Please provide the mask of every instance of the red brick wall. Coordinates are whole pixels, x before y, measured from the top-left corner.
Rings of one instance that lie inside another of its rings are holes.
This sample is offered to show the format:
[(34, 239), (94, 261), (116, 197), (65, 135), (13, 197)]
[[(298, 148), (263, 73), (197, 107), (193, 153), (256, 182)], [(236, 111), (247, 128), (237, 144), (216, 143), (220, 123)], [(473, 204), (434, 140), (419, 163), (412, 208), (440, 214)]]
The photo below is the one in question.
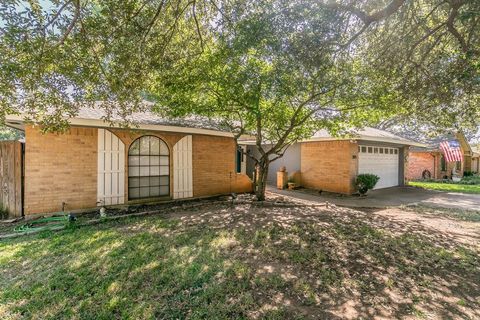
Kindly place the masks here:
[[(65, 134), (42, 134), (37, 128), (26, 127), (25, 198), (25, 214), (32, 214), (61, 211), (62, 207), (62, 202), (66, 202), (68, 210), (92, 208), (96, 206), (97, 194), (97, 156), (98, 130), (94, 128), (72, 128)], [(198, 197), (236, 192), (250, 192), (252, 188), (251, 180), (245, 175), (235, 173), (235, 143), (233, 138), (202, 135), (193, 135), (193, 185), (194, 197)], [(125, 144), (125, 198), (128, 199), (128, 150), (132, 142), (142, 135), (153, 135), (157, 136), (166, 142), (170, 150), (170, 164), (173, 163), (172, 155), (173, 145), (186, 135), (182, 133), (158, 132), (151, 132), (114, 129), (110, 130), (119, 137)], [(173, 169), (171, 165), (170, 170), (171, 181), (173, 181)], [(173, 193), (173, 182), (170, 187)]]
[(437, 171), (435, 167), (435, 158), (431, 153), (427, 152), (410, 152), (409, 155), (406, 176), (408, 180), (422, 179), (422, 174), (425, 170), (429, 170), (433, 178)]
[(301, 144), (301, 173), (302, 185), (307, 188), (320, 189), (326, 191), (346, 194), (350, 194), (355, 191), (354, 184), (354, 180), (358, 170), (358, 145), (349, 141), (319, 141), (317, 142), (305, 142)]

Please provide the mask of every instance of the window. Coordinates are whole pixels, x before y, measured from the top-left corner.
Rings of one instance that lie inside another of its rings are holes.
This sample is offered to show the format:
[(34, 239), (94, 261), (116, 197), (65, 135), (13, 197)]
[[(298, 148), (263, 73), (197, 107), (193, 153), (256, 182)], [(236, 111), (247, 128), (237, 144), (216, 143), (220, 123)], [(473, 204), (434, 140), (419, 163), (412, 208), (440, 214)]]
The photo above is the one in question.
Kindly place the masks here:
[(382, 148), (379, 149), (381, 155), (382, 154), (384, 153), (384, 149)]
[(372, 147), (368, 147), (368, 153), (372, 153), (373, 152), (373, 148)]
[(394, 149), (394, 154), (398, 154), (398, 149)]
[(362, 153), (366, 153), (367, 151), (367, 147), (366, 146), (362, 146), (361, 149)]
[(241, 147), (238, 147), (236, 154), (236, 173), (241, 173), (242, 171), (243, 154), (242, 151)]
[(377, 154), (378, 152), (378, 148), (374, 148), (374, 153)]
[(447, 170), (446, 165), (445, 157), (442, 155), (440, 156), (441, 166), (441, 171), (445, 171)]
[(165, 196), (170, 194), (169, 186), (170, 182), (169, 175), (169, 150), (165, 142), (159, 138), (154, 136), (143, 136), (133, 142), (129, 149), (128, 166), (128, 175), (129, 199), (138, 199)]

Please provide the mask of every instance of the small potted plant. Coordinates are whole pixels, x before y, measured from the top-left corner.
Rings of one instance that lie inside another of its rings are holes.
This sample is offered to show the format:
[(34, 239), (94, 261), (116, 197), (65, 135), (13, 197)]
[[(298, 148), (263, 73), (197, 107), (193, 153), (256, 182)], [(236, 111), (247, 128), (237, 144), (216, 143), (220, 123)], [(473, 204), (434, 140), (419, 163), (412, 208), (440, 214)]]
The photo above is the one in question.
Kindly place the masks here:
[(359, 174), (356, 179), (356, 186), (361, 196), (365, 196), (368, 191), (369, 190), (373, 189), (379, 180), (380, 179), (377, 175), (371, 174)]
[(288, 189), (290, 190), (294, 190), (296, 188), (296, 184), (293, 177), (290, 177), (288, 180)]

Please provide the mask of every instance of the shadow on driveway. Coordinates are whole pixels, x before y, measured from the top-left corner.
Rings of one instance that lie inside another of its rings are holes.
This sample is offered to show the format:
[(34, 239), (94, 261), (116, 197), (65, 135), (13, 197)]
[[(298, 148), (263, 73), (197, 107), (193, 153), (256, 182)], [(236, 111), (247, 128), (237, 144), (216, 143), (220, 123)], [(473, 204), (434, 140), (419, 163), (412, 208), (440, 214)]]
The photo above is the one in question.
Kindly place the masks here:
[(391, 207), (403, 205), (411, 205), (420, 204), (434, 207), (451, 208), (469, 210), (480, 210), (480, 195), (472, 194), (453, 193), (447, 192), (428, 190), (412, 187), (397, 187), (375, 190), (369, 192), (367, 197), (350, 196), (328, 193), (321, 194), (314, 190), (302, 189), (293, 191), (289, 190), (279, 190), (269, 185), (268, 191), (279, 194), (294, 197), (305, 200), (319, 202), (329, 202), (339, 206), (351, 207), (380, 208)]

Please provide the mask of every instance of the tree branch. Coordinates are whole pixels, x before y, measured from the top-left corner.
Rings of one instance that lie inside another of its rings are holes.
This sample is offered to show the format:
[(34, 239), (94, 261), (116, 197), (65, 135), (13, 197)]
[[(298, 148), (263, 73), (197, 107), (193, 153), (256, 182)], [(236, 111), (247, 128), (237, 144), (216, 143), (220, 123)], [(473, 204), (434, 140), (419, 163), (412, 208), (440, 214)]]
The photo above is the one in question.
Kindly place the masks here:
[(467, 44), (465, 40), (455, 27), (454, 25), (455, 19), (458, 15), (459, 7), (460, 9), (461, 3), (459, 2), (455, 2), (457, 3), (453, 3), (451, 7), (452, 9), (449, 16), (447, 21), (446, 24), (449, 31), (457, 40), (461, 48), (464, 53), (468, 52), (469, 49)]
[(43, 28), (45, 30), (52, 24), (55, 22), (55, 21), (60, 15), (67, 5), (68, 5), (73, 1), (71, 0), (67, 1), (58, 9), (58, 10), (54, 15), (47, 23)]
[(336, 3), (326, 4), (320, 4), (328, 8), (343, 11), (349, 12), (353, 14), (362, 20), (365, 25), (369, 25), (373, 23), (373, 22), (377, 22), (384, 19), (397, 12), (400, 8), (407, 0), (392, 0), (387, 6), (380, 10), (371, 14), (369, 14), (364, 11), (357, 8), (353, 5), (344, 5)]
[(196, 0), (193, 1), (192, 9), (192, 13), (195, 23), (197, 31), (197, 33), (199, 37), (201, 47), (202, 51), (201, 49), (202, 53), (204, 50), (204, 44), (203, 39), (200, 28), (198, 18), (197, 20), (196, 11)]
[(68, 37), (71, 32), (72, 31), (80, 16), (80, 2), (79, 0), (75, 0), (74, 3), (75, 9), (73, 18), (62, 37), (59, 41), (55, 46), (56, 47), (63, 45), (63, 44)]
[(162, 10), (165, 3), (165, 0), (162, 0), (158, 7), (157, 8), (154, 16), (146, 28), (146, 31), (143, 37), (143, 42), (147, 38), (159, 16)]

